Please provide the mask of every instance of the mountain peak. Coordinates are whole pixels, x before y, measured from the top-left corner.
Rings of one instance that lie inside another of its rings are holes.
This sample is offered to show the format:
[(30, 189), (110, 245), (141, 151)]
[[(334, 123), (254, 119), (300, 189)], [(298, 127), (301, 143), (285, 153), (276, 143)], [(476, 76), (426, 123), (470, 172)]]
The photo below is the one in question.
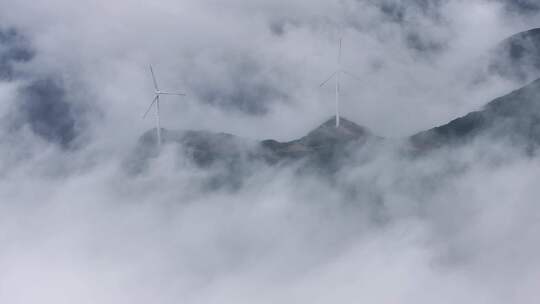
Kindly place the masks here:
[(379, 139), (371, 131), (345, 118), (341, 118), (339, 127), (336, 127), (335, 117), (332, 117), (300, 139), (287, 142), (280, 142), (273, 140), (264, 140), (261, 144), (270, 162), (276, 162), (280, 160), (291, 159), (297, 159), (306, 157), (312, 161), (319, 168), (323, 167), (332, 168), (341, 159), (347, 157), (348, 153), (349, 147), (361, 147), (371, 139)]
[(327, 140), (332, 139), (343, 141), (344, 140), (346, 141), (358, 139), (367, 135), (371, 133), (368, 129), (356, 124), (353, 122), (345, 118), (340, 118), (340, 126), (336, 128), (336, 120), (334, 116), (321, 125), (307, 134), (307, 135), (300, 140), (303, 141), (310, 139), (314, 139), (318, 138)]

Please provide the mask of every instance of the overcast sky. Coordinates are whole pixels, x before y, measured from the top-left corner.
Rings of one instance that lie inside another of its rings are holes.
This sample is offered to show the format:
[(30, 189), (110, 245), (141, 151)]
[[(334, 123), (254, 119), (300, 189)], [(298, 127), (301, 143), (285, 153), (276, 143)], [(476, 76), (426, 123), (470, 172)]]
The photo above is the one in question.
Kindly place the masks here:
[(129, 129), (117, 133), (135, 136), (152, 126), (152, 121), (139, 120), (152, 98), (152, 87), (147, 65), (154, 64), (161, 87), (182, 90), (189, 95), (185, 98), (169, 98), (164, 105), (164, 127), (223, 130), (250, 137), (290, 138), (303, 133), (333, 114), (333, 87), (317, 87), (336, 67), (338, 37), (344, 37), (343, 66), (362, 79), (345, 78), (343, 82), (343, 109), (345, 116), (386, 136), (402, 136), (443, 123), (480, 106), (519, 85), (493, 78), (479, 85), (473, 83), (489, 49), (509, 35), (539, 25), (536, 11), (530, 8), (524, 11), (497, 1), (335, 1), (232, 1), (225, 4), (219, 1), (161, 1), (151, 4), (135, 1), (75, 3), (49, 0), (3, 2), (0, 16), (4, 28), (15, 27), (29, 42), (36, 55), (31, 63), (20, 67), (32, 78), (37, 74), (60, 79), (65, 88), (68, 102), (84, 104), (102, 114), (104, 129), (128, 127), (124, 122), (130, 120)]
[(539, 158), (523, 156), (505, 146), (482, 142), (448, 153), (441, 152), (417, 161), (405, 158), (391, 146), (371, 156), (369, 162), (343, 170), (331, 184), (318, 176), (297, 176), (292, 168), (253, 167), (254, 174), (238, 189), (211, 191), (204, 185), (213, 172), (199, 169), (167, 148), (143, 176), (130, 176), (122, 167), (142, 134), (155, 126), (152, 117), (141, 119), (154, 95), (148, 65), (153, 64), (161, 89), (184, 91), (187, 96), (162, 98), (162, 126), (169, 129), (190, 129), (226, 132), (249, 138), (288, 140), (298, 138), (333, 115), (333, 87), (318, 87), (336, 68), (338, 39), (343, 37), (343, 67), (360, 77), (342, 80), (343, 116), (388, 138), (401, 138), (444, 123), (475, 110), (495, 98), (523, 86), (527, 80), (518, 81), (486, 73), (490, 53), (497, 44), (514, 33), (540, 26), (540, 8), (532, 1), (320, 0), (187, 0), (134, 1), (0, 0), (0, 245), (0, 303), (442, 303), (536, 303), (540, 278), (538, 196)]

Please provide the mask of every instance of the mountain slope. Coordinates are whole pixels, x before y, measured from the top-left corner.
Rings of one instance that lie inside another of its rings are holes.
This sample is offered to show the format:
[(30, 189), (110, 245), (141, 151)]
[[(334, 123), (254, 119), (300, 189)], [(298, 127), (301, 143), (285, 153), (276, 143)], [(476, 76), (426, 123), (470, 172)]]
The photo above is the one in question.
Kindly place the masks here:
[(490, 72), (499, 74), (505, 77), (517, 80), (524, 81), (540, 77), (540, 28), (536, 28), (516, 34), (502, 41), (494, 50), (492, 56), (492, 61), (489, 68)]
[(369, 140), (378, 138), (367, 129), (356, 124), (342, 117), (339, 129), (335, 127), (335, 117), (330, 119), (300, 139), (282, 143), (274, 140), (266, 140), (261, 143), (262, 146), (267, 153), (267, 159), (274, 162), (286, 159), (295, 159), (307, 157), (320, 163), (334, 161), (336, 157), (343, 156), (346, 146), (350, 145), (361, 146)]
[[(319, 168), (334, 170), (364, 147), (369, 141), (380, 145), (384, 140), (367, 129), (343, 118), (339, 128), (335, 128), (335, 118), (333, 117), (301, 138), (286, 142), (271, 140), (258, 141), (241, 138), (230, 134), (201, 131), (176, 131), (162, 130), (164, 146), (174, 145), (179, 153), (191, 159), (196, 164), (201, 167), (220, 166), (236, 172), (242, 171), (245, 163), (254, 161), (270, 164), (276, 164), (285, 162), (304, 161), (305, 167)], [(454, 120), (444, 125), (427, 130), (406, 138), (416, 151), (425, 151), (469, 143), (481, 135), (491, 139), (507, 141), (517, 146), (524, 146), (530, 151), (540, 145), (540, 79), (492, 101), (481, 109)], [(497, 47), (496, 56), (491, 67), (493, 71), (505, 76), (526, 79), (535, 74), (540, 77), (540, 28), (517, 34), (505, 40)], [(155, 129), (147, 132), (140, 138), (133, 163), (145, 163), (148, 159), (157, 156)]]
[[(339, 128), (335, 128), (335, 119), (331, 118), (301, 138), (286, 142), (272, 140), (256, 141), (224, 133), (214, 133), (206, 131), (173, 131), (161, 129), (164, 147), (174, 146), (178, 153), (190, 159), (197, 165), (201, 167), (219, 166), (237, 172), (242, 171), (245, 164), (249, 162), (259, 162), (272, 165), (303, 160), (306, 167), (335, 170), (370, 142), (376, 146), (387, 140), (374, 134), (369, 130), (344, 118)], [(517, 147), (525, 147), (530, 150), (540, 145), (540, 78), (524, 87), (492, 101), (481, 109), (454, 120), (446, 124), (418, 133), (406, 139), (416, 151), (424, 151), (467, 144), (480, 136), (499, 141), (507, 141)], [(134, 163), (144, 164), (147, 160), (157, 156), (155, 128), (141, 136), (133, 159)]]
[(423, 149), (436, 148), (453, 144), (461, 144), (469, 142), (481, 134), (488, 136), (493, 139), (507, 140), (516, 144), (536, 145), (540, 144), (540, 79), (522, 88), (494, 100), (478, 111), (470, 113), (463, 117), (455, 119), (447, 124), (419, 133), (411, 137), (410, 140), (416, 148)]
[[(273, 140), (256, 141), (243, 138), (234, 135), (223, 133), (214, 133), (206, 131), (173, 131), (162, 129), (162, 139), (164, 148), (173, 146), (179, 154), (192, 160), (197, 166), (204, 167), (219, 166), (237, 170), (247, 162), (259, 162), (269, 164), (305, 160), (309, 166), (321, 168), (335, 168), (340, 161), (348, 156), (350, 149), (356, 149), (364, 145), (367, 141), (379, 139), (368, 130), (342, 117), (340, 128), (335, 128), (335, 119), (332, 118), (300, 139), (287, 142), (280, 142)], [(142, 170), (148, 160), (158, 155), (155, 129), (147, 131), (140, 139), (130, 162), (137, 165), (133, 166), (136, 172)]]

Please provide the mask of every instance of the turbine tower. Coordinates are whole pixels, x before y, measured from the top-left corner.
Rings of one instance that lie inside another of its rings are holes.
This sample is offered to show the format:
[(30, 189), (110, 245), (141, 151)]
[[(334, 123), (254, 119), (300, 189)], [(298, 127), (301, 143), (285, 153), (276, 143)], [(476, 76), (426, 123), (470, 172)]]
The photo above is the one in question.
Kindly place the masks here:
[(185, 96), (185, 93), (165, 92), (160, 90), (153, 70), (152, 65), (149, 66), (154, 86), (155, 90), (155, 96), (152, 102), (143, 116), (144, 120), (154, 105), (156, 110), (156, 117), (157, 143), (159, 149), (161, 146), (161, 137), (160, 114), (160, 95), (170, 95)]
[(361, 78), (347, 71), (342, 68), (341, 60), (342, 54), (342, 38), (340, 38), (339, 41), (337, 68), (335, 72), (330, 75), (331, 76), (319, 85), (322, 87), (330, 81), (330, 80), (335, 79), (335, 100), (336, 122), (336, 128), (340, 127), (340, 87), (341, 75), (344, 74), (356, 79), (360, 80)]

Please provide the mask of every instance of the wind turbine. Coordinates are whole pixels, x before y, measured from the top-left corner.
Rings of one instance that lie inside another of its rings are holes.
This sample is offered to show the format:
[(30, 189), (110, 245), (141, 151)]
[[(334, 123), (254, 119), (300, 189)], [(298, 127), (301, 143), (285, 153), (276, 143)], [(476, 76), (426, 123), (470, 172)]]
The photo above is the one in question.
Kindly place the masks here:
[(155, 96), (152, 102), (143, 116), (144, 120), (154, 105), (155, 105), (156, 112), (157, 136), (157, 140), (158, 148), (162, 147), (161, 146), (161, 138), (160, 115), (160, 95), (170, 95), (185, 96), (185, 93), (165, 92), (160, 90), (153, 70), (152, 65), (149, 66), (155, 90)]
[(341, 75), (344, 74), (350, 77), (360, 80), (361, 78), (347, 71), (342, 68), (341, 60), (342, 54), (342, 38), (340, 38), (339, 41), (338, 59), (336, 71), (329, 76), (329, 78), (319, 85), (322, 87), (330, 81), (330, 80), (335, 79), (335, 100), (336, 122), (336, 127), (337, 129), (340, 125), (340, 87)]

